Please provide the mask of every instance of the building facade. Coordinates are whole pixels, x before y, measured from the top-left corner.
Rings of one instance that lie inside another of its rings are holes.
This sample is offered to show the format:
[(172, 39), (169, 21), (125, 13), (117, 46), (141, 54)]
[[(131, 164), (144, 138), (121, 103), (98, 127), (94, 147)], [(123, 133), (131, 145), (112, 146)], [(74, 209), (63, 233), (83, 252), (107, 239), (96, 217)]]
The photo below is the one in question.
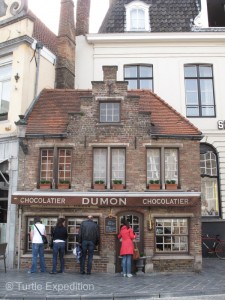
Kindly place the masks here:
[(85, 31), (77, 36), (76, 59), (76, 88), (90, 88), (90, 81), (100, 80), (102, 66), (109, 63), (118, 66), (118, 80), (128, 80), (128, 90), (137, 89), (147, 89), (151, 90), (164, 99), (179, 112), (186, 117), (203, 132), (204, 137), (201, 141), (200, 153), (201, 159), (202, 221), (204, 233), (219, 234), (224, 237), (225, 201), (225, 151), (224, 127), (225, 114), (223, 80), (225, 67), (224, 50), (225, 31), (224, 12), (220, 7), (224, 5), (223, 1), (200, 0), (176, 1), (157, 1), (145, 0), (141, 1), (123, 0), (113, 0), (111, 4), (98, 34), (89, 34), (85, 35)]
[[(26, 116), (25, 137), (28, 152), (19, 151), (19, 172), (18, 191), (13, 194), (12, 202), (18, 206), (19, 214), (18, 227), (18, 263), (20, 269), (29, 268), (31, 261), (31, 243), (29, 239), (29, 232), (34, 216), (40, 215), (50, 237), (51, 227), (55, 225), (57, 218), (64, 216), (69, 235), (67, 243), (66, 269), (79, 271), (79, 267), (76, 263), (72, 254), (81, 222), (91, 213), (100, 227), (100, 245), (95, 250), (93, 272), (120, 272), (121, 265), (119, 257), (120, 243), (117, 237), (122, 220), (127, 218), (137, 236), (137, 242), (139, 249), (146, 257), (145, 272), (183, 270), (201, 270), (201, 238), (200, 157), (200, 142), (202, 135), (200, 131), (158, 96), (150, 91), (127, 91), (127, 81), (117, 81), (117, 66), (103, 66), (103, 81), (93, 81), (91, 90), (58, 89), (52, 90), (43, 90), (32, 108)], [(50, 267), (52, 260), (51, 249), (46, 249), (46, 265)], [(158, 178), (160, 179), (158, 190), (152, 189)], [(42, 190), (44, 182), (48, 184), (47, 189)], [(60, 188), (62, 183), (67, 183), (67, 187)]]
[(11, 196), (13, 192), (17, 190), (18, 160), (18, 150), (20, 146), (26, 153), (26, 148), (22, 142), (18, 140), (17, 129), (14, 122), (18, 120), (18, 115), (24, 115), (33, 100), (44, 87), (54, 88), (55, 79), (56, 43), (56, 36), (40, 22), (31, 11), (28, 10), (28, 4), (26, 0), (10, 1), (5, 0), (0, 2), (0, 242), (8, 242), (7, 253), (7, 264), (10, 268), (14, 266), (15, 252), (15, 230), (17, 215), (16, 206), (11, 204)]

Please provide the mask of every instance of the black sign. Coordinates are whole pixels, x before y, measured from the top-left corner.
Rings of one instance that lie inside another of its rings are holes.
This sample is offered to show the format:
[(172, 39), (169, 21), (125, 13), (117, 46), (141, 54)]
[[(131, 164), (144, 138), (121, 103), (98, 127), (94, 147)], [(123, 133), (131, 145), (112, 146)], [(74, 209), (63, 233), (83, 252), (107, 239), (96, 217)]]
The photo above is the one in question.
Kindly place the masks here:
[(109, 216), (110, 217), (106, 217), (105, 220), (105, 233), (108, 234), (117, 234), (117, 217)]

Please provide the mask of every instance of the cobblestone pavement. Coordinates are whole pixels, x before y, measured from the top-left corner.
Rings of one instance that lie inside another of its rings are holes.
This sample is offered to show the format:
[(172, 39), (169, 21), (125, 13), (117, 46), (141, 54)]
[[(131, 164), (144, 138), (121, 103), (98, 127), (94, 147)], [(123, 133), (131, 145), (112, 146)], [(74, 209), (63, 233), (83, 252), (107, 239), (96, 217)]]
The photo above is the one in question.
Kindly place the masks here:
[(100, 300), (109, 299), (131, 299), (139, 300), (165, 298), (166, 300), (181, 299), (183, 300), (196, 299), (206, 300), (205, 299), (225, 300), (225, 261), (214, 258), (205, 258), (203, 261), (203, 269), (201, 273), (194, 273), (190, 272), (184, 273), (156, 273), (134, 276), (131, 278), (125, 278), (118, 274), (103, 274), (81, 275), (76, 271), (63, 274), (50, 275), (49, 273), (28, 274), (26, 271), (8, 270), (6, 274), (2, 268), (0, 270), (0, 299), (13, 299), (17, 300), (22, 299), (65, 299), (96, 299)]

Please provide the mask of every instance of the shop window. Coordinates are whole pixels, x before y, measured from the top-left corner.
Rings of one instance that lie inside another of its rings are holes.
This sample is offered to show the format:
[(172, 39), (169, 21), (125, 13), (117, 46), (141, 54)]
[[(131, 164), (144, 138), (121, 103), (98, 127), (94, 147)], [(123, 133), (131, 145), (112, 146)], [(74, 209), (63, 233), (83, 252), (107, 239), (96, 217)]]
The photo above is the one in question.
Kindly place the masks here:
[(3, 57), (5, 58), (0, 58), (0, 121), (9, 119), (8, 118), (8, 115), (10, 104), (11, 83), (11, 79), (12, 67), (11, 57)]
[(126, 152), (124, 148), (116, 148), (107, 147), (103, 148), (94, 148), (93, 155), (93, 182), (100, 180), (105, 182), (104, 183), (109, 187), (110, 185), (111, 187), (114, 180), (121, 180), (123, 185), (125, 185), (125, 158)]
[(178, 184), (179, 180), (178, 175), (178, 168), (179, 170), (178, 161), (178, 149), (174, 148), (150, 148), (148, 149), (147, 150), (147, 184), (148, 184), (150, 180), (157, 181), (161, 182), (160, 183), (162, 187), (166, 184), (164, 183), (173, 182), (177, 184)]
[(135, 232), (136, 237), (135, 241), (140, 242), (140, 218), (135, 214), (136, 215), (132, 214), (128, 214), (130, 215), (126, 215), (120, 216), (120, 228), (122, 225), (123, 227), (124, 221), (128, 221), (130, 226), (133, 230), (134, 234)]
[(126, 14), (126, 31), (150, 31), (149, 9), (150, 6), (145, 3), (141, 1), (133, 1), (126, 5), (125, 4)]
[(124, 67), (124, 80), (129, 82), (128, 83), (128, 89), (146, 89), (153, 90), (153, 66), (151, 65), (127, 65), (125, 66)]
[(100, 102), (100, 123), (116, 123), (120, 122), (120, 107), (121, 103), (119, 102)]
[(218, 168), (218, 164), (217, 155), (213, 147), (209, 145), (205, 144), (201, 144), (200, 162), (201, 174), (201, 187), (202, 197), (201, 195), (202, 203), (202, 216), (212, 217), (219, 216), (219, 206), (218, 183), (219, 179)]
[(55, 188), (59, 186), (59, 184), (66, 183), (71, 184), (71, 178), (72, 156), (72, 150), (70, 149), (63, 149), (51, 148), (49, 149), (41, 149), (40, 168), (40, 184), (43, 183), (50, 183), (52, 188)]
[(186, 218), (157, 218), (155, 221), (155, 239), (156, 237), (155, 245), (156, 243), (155, 252), (158, 253), (170, 253), (174, 252), (179, 253), (187, 253), (188, 251), (189, 236), (188, 235), (188, 219)]
[[(78, 241), (78, 235), (81, 222), (87, 219), (86, 217), (65, 217), (65, 225), (67, 229), (68, 233), (68, 237), (66, 245), (67, 245), (66, 248), (68, 252), (72, 252), (75, 246)], [(56, 225), (58, 217), (43, 217), (42, 219), (41, 217), (41, 222), (45, 225), (47, 237), (49, 242), (51, 241), (51, 232), (53, 228)], [(34, 217), (28, 217), (27, 224), (27, 248), (26, 246), (27, 251), (31, 251), (32, 249), (32, 243), (29, 238), (29, 234), (31, 229), (32, 224), (33, 226)], [(93, 218), (93, 221), (99, 224), (99, 219), (97, 218)], [(98, 247), (96, 247), (95, 251), (98, 251)], [(45, 249), (48, 250), (52, 250), (49, 248)]]
[(213, 75), (213, 70), (211, 65), (195, 65), (191, 64), (189, 65), (185, 65), (184, 70), (185, 82), (186, 104), (186, 113), (187, 117), (215, 117), (215, 102), (214, 98)]

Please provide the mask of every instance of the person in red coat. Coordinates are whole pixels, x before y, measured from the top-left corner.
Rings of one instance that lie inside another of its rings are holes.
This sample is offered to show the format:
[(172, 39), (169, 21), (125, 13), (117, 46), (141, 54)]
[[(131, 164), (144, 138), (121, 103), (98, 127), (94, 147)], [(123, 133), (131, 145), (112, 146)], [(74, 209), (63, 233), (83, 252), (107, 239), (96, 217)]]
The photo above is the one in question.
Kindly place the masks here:
[(122, 243), (120, 251), (120, 255), (122, 256), (122, 260), (123, 276), (126, 277), (132, 277), (131, 270), (131, 264), (132, 256), (134, 252), (134, 248), (133, 239), (136, 237), (131, 227), (130, 226), (128, 221), (125, 221), (123, 226), (121, 228), (118, 237), (120, 240), (122, 237)]

